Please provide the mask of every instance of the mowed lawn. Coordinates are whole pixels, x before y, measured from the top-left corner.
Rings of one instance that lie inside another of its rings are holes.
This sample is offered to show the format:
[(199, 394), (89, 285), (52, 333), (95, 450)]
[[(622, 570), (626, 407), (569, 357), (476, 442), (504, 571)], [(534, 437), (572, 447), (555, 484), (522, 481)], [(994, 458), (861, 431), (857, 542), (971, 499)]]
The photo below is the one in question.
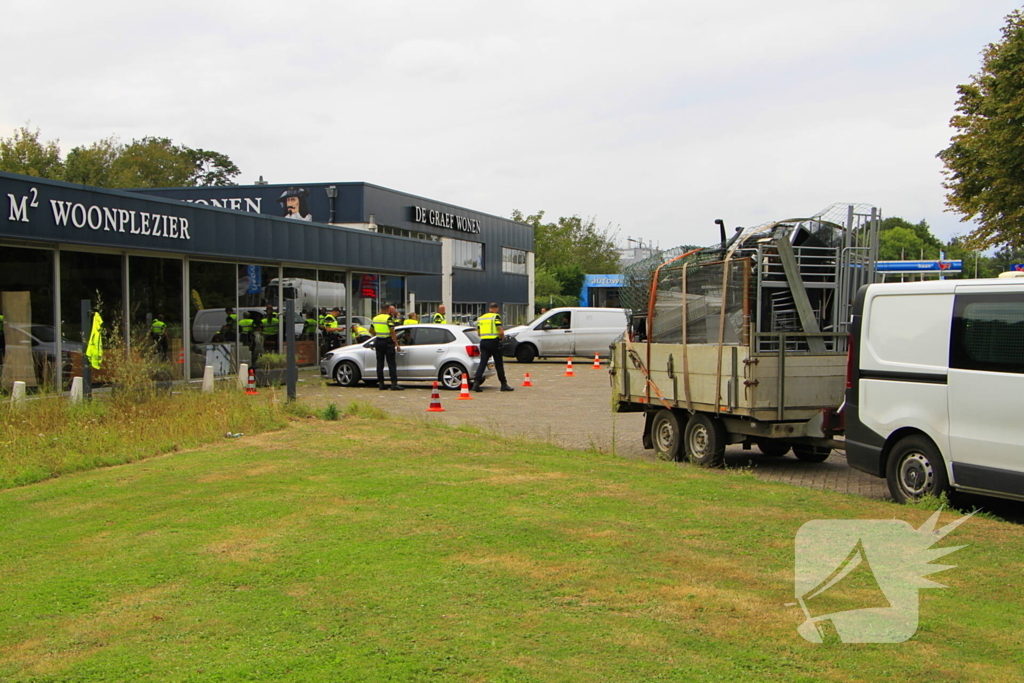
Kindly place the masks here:
[(0, 492), (0, 681), (929, 681), (1024, 681), (1024, 535), (1020, 526), (973, 517), (939, 544), (969, 546), (938, 561), (958, 567), (930, 577), (950, 587), (921, 591), (921, 625), (914, 639), (900, 644), (811, 644), (796, 633), (804, 615), (793, 606), (794, 534), (812, 519), (904, 519), (918, 527), (930, 511), (758, 481), (750, 475), (628, 460), (409, 422), (351, 417), (334, 422), (301, 419), (276, 432)]

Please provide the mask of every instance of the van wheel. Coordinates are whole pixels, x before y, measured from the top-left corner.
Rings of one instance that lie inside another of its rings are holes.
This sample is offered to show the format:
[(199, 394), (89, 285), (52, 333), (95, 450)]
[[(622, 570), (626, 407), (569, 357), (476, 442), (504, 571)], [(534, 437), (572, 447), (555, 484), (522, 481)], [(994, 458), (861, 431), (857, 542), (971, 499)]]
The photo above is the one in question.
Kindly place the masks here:
[(349, 361), (342, 361), (336, 365), (334, 372), (334, 376), (337, 383), (343, 387), (351, 387), (358, 383), (360, 379), (360, 372), (357, 366), (353, 363)]
[(660, 459), (671, 461), (679, 461), (681, 456), (682, 432), (679, 417), (676, 413), (668, 409), (662, 409), (657, 413), (652, 421), (650, 435), (655, 452)]
[(721, 467), (724, 463), (724, 456), (726, 444), (726, 433), (721, 421), (701, 413), (696, 413), (690, 417), (686, 427), (684, 440), (687, 459), (691, 462), (704, 467)]
[(773, 439), (762, 439), (755, 442), (761, 453), (770, 457), (781, 457), (786, 455), (789, 451), (791, 447), (789, 443)]
[(898, 503), (905, 503), (919, 499), (927, 495), (938, 497), (949, 491), (948, 478), (944, 462), (937, 448), (931, 440), (921, 435), (911, 435), (903, 438), (895, 445), (890, 454), (887, 465), (887, 480), (891, 495)]
[(806, 445), (793, 445), (793, 452), (796, 458), (804, 462), (816, 463), (825, 461), (830, 456), (832, 449), (827, 447)]
[(520, 344), (516, 349), (515, 354), (516, 360), (521, 363), (531, 363), (536, 358), (537, 354), (536, 349), (530, 344)]

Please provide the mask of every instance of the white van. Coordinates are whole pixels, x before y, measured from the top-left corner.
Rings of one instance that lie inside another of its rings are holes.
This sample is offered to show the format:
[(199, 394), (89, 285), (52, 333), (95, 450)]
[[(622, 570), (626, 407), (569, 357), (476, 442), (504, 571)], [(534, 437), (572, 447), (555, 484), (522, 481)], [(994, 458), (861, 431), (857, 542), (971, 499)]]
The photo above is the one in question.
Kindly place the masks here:
[(1024, 278), (977, 280), (955, 280), (909, 283), (873, 284), (859, 290), (850, 327), (851, 342), (845, 410), (847, 460), (851, 466), (887, 480), (894, 499), (902, 502), (955, 489), (1024, 501)]
[(552, 309), (528, 324), (505, 330), (505, 342), (502, 348), (503, 355), (515, 357), (519, 362), (530, 363), (537, 357), (567, 357), (578, 356), (591, 357), (596, 353), (606, 357), (610, 354), (609, 347), (614, 340), (624, 333), (627, 321), (626, 310), (619, 308), (564, 307)]

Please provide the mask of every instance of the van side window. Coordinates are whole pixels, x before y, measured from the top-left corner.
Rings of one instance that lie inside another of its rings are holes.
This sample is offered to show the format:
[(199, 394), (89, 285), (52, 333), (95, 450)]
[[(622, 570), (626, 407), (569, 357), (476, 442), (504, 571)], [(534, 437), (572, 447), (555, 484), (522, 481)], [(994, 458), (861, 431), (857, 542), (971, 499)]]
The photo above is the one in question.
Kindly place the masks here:
[(955, 299), (949, 364), (951, 368), (995, 372), (1024, 374), (1024, 293), (980, 293), (976, 294), (957, 295)]
[(554, 314), (547, 318), (542, 325), (543, 328), (548, 329), (569, 329), (571, 320), (571, 312), (567, 311), (563, 311)]

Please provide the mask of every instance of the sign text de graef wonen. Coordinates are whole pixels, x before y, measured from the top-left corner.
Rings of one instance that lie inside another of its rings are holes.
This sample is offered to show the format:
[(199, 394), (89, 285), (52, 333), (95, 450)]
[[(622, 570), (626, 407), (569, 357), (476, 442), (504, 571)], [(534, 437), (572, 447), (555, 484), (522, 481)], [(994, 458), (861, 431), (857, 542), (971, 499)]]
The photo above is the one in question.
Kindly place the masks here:
[(413, 221), (427, 225), (461, 231), (474, 234), (480, 234), (480, 222), (475, 219), (416, 206), (412, 206)]
[[(100, 230), (144, 236), (190, 240), (189, 221), (186, 217), (85, 204), (76, 202), (51, 199), (50, 204), (55, 225), (62, 227), (70, 226), (79, 229)], [(33, 187), (26, 196), (18, 197), (9, 193), (9, 221), (29, 222), (30, 210), (39, 207), (38, 189)]]

